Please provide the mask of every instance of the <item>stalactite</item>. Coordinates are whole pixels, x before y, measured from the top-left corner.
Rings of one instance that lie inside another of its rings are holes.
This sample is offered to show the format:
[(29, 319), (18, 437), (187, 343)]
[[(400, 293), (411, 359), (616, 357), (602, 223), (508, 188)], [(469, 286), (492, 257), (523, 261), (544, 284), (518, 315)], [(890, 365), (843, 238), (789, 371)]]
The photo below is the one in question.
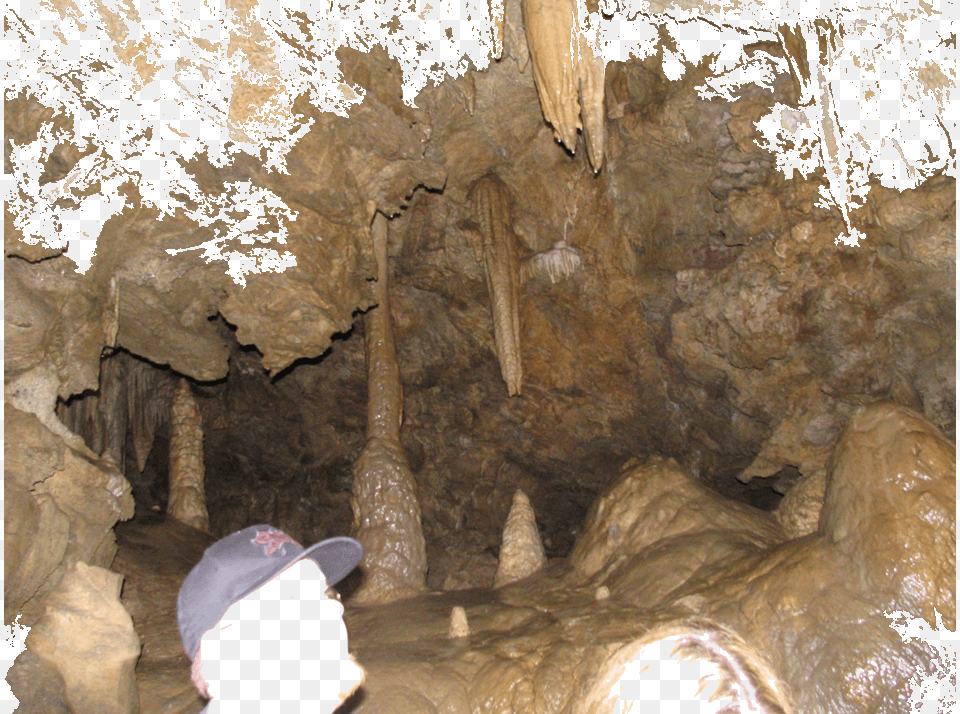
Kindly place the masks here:
[(605, 140), (606, 136), (605, 125), (605, 103), (604, 98), (605, 60), (594, 51), (584, 34), (579, 35), (579, 61), (577, 67), (579, 78), (579, 92), (581, 107), (584, 143), (587, 148), (589, 161), (595, 173), (600, 171), (604, 162)]
[(355, 464), (351, 499), (354, 537), (362, 544), (364, 552), (361, 566), (365, 580), (353, 597), (357, 603), (384, 603), (419, 594), (425, 590), (426, 552), (415, 482), (400, 442), (403, 397), (395, 346), (389, 297), (387, 254), (387, 217), (377, 211), (373, 219), (372, 234), (378, 270), (375, 292), (378, 304), (363, 317), (368, 379), (367, 443)]
[(580, 127), (580, 107), (578, 95), (577, 49), (575, 30), (577, 22), (577, 6), (575, 0), (522, 0), (522, 6), (525, 32), (542, 111), (545, 119), (553, 128), (556, 136), (572, 153), (576, 149), (577, 131)]
[(495, 345), (503, 379), (511, 396), (521, 394), (522, 370), (520, 344), (518, 242), (512, 229), (508, 190), (506, 186), (496, 175), (491, 173), (476, 181), (471, 188), (470, 195), (474, 215), (479, 225), (482, 238), (482, 255), (492, 307)]
[(127, 426), (127, 414), (125, 394), (126, 364), (119, 354), (101, 361), (99, 397), (97, 407), (97, 432), (99, 439), (93, 449), (102, 456), (107, 454), (118, 467), (121, 473), (125, 473), (125, 441)]
[(138, 472), (143, 471), (152, 448), (157, 428), (168, 419), (167, 411), (172, 394), (172, 382), (167, 375), (143, 361), (128, 358), (126, 389), (128, 426), (132, 439)]
[(518, 489), (514, 495), (511, 509), (504, 528), (498, 567), (494, 581), (494, 587), (499, 587), (529, 576), (542, 569), (547, 561), (536, 523), (534, 511), (525, 493)]
[(590, 162), (595, 172), (602, 168), (605, 141), (604, 84), (604, 60), (589, 44), (588, 35), (594, 32), (586, 18), (579, 19), (576, 0), (522, 0), (522, 6), (526, 38), (543, 115), (553, 128), (556, 137), (570, 152), (576, 152), (577, 130), (582, 128)]
[(171, 434), (169, 464), (169, 495), (167, 513), (174, 518), (199, 530), (209, 532), (209, 518), (206, 506), (204, 486), (203, 432), (200, 410), (186, 379), (181, 379), (173, 395), (170, 407), (171, 421)]
[(493, 59), (499, 60), (503, 57), (503, 53), (505, 30), (505, 4), (504, 0), (488, 0), (490, 14), (493, 25)]

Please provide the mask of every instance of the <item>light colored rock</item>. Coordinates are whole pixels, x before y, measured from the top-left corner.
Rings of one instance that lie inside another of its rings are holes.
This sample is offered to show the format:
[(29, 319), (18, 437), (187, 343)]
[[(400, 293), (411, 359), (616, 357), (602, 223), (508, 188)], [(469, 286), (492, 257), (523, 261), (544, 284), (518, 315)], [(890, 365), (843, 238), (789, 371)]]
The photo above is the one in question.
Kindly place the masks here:
[(537, 526), (534, 511), (526, 494), (518, 489), (514, 494), (512, 506), (504, 528), (500, 552), (498, 569), (494, 578), (494, 587), (500, 587), (529, 576), (541, 570), (546, 563), (546, 557)]
[(826, 484), (826, 469), (820, 469), (809, 475), (802, 478), (788, 491), (773, 513), (789, 538), (798, 538), (816, 532), (819, 527), (820, 514), (822, 509)]
[(956, 447), (919, 414), (898, 405), (881, 404), (868, 407), (852, 418), (837, 447), (828, 477), (821, 522), (824, 535), (852, 560), (863, 588), (893, 608), (905, 610), (935, 626), (934, 609), (940, 613), (949, 629), (955, 630), (956, 545)]
[(608, 587), (604, 585), (599, 587), (595, 592), (595, 600), (599, 601), (603, 601), (609, 599), (610, 595), (610, 591)]
[(509, 191), (506, 185), (496, 174), (491, 173), (481, 178), (471, 186), (470, 195), (474, 216), (480, 227), (481, 242), (477, 253), (483, 262), (493, 317), (494, 341), (503, 379), (511, 396), (521, 394), (523, 374), (521, 358), (519, 308), (519, 285), (520, 279), (518, 249), (518, 240), (513, 231)]
[(205, 496), (203, 446), (203, 425), (199, 407), (186, 379), (181, 379), (173, 395), (170, 409), (172, 434), (170, 441), (169, 472), (169, 498), (167, 508), (167, 513), (181, 522), (208, 533), (210, 526)]
[(620, 709), (611, 692), (620, 692), (620, 685), (647, 679), (652, 675), (646, 669), (648, 660), (664, 660), (663, 651), (669, 652), (669, 659), (683, 662), (693, 660), (716, 667), (716, 675), (707, 677), (699, 682), (672, 682), (679, 687), (690, 685), (690, 692), (677, 689), (677, 695), (686, 703), (694, 699), (702, 684), (708, 691), (711, 683), (717, 683), (716, 694), (717, 706), (732, 700), (733, 704), (721, 711), (751, 712), (755, 714), (790, 714), (793, 710), (785, 686), (762, 656), (735, 632), (717, 622), (696, 618), (655, 628), (640, 638), (612, 650), (572, 710), (573, 714), (609, 714)]
[(5, 467), (5, 503), (4, 618), (9, 623), (23, 610), (23, 623), (30, 626), (41, 611), (43, 597), (53, 589), (73, 563), (80, 561), (104, 567), (109, 566), (116, 552), (112, 527), (117, 521), (132, 518), (134, 506), (129, 483), (105, 462), (91, 460), (88, 455), (75, 453), (58, 435), (51, 433), (35, 416), (6, 405), (4, 431), (6, 443), (18, 445), (16, 449), (7, 448)]
[(555, 137), (571, 151), (576, 150), (577, 130), (581, 128), (580, 113), (577, 40), (577, 4), (572, 0), (523, 0), (522, 5), (525, 35), (544, 119), (553, 127)]
[(451, 609), (449, 635), (450, 639), (467, 637), (470, 634), (469, 625), (466, 613), (462, 606), (456, 606)]
[(638, 556), (644, 549), (671, 538), (679, 538), (704, 529), (707, 523), (714, 532), (741, 533), (758, 548), (778, 542), (783, 537), (778, 527), (768, 515), (739, 503), (720, 497), (688, 476), (675, 460), (653, 457), (642, 464), (632, 460), (625, 465), (624, 470), (594, 503), (587, 516), (583, 530), (569, 558), (573, 568), (587, 578), (602, 572), (611, 575), (621, 569), (633, 570), (630, 559)]
[(139, 701), (134, 669), (140, 653), (140, 642), (129, 615), (119, 601), (122, 576), (99, 567), (77, 562), (65, 575), (57, 591), (48, 598), (44, 614), (27, 636), (27, 648), (62, 676), (67, 707), (73, 713), (136, 714), (139, 710)]

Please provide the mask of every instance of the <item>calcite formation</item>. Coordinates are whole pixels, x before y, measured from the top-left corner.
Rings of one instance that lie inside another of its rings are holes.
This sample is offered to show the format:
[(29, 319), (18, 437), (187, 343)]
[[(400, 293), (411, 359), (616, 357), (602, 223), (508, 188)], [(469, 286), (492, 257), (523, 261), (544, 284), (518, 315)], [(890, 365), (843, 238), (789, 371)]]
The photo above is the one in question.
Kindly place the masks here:
[(498, 567), (494, 580), (494, 587), (500, 587), (529, 576), (542, 569), (547, 561), (536, 522), (534, 511), (526, 494), (521, 490), (517, 490), (514, 495), (512, 506), (503, 530)]
[[(30, 696), (30, 688), (59, 687), (69, 712), (101, 712), (105, 714), (138, 714), (140, 706), (134, 669), (141, 650), (140, 642), (129, 614), (119, 602), (122, 576), (103, 568), (77, 561), (65, 575), (58, 591), (48, 599), (43, 616), (31, 629), (27, 639), (28, 650), (21, 657), (24, 670), (13, 677), (14, 690), (27, 704), (20, 708), (26, 712), (54, 711), (35, 708), (35, 703)], [(44, 696), (51, 705), (55, 692), (47, 691)]]
[[(930, 423), (900, 407), (883, 403), (863, 409), (848, 427), (833, 458), (824, 513), (824, 531), (787, 541), (770, 515), (710, 494), (668, 459), (633, 462), (596, 502), (572, 557), (497, 591), (450, 592), (397, 603), (395, 609), (347, 611), (358, 658), (368, 671), (367, 695), (359, 711), (493, 708), (529, 712), (612, 712), (616, 703), (609, 694), (630, 661), (648, 645), (665, 642), (681, 656), (716, 664), (722, 690), (738, 689), (742, 705), (764, 713), (860, 714), (865, 711), (894, 714), (907, 710), (910, 679), (919, 668), (929, 673), (936, 655), (922, 643), (903, 641), (882, 613), (890, 604), (920, 615), (925, 608), (913, 598), (921, 589), (933, 593), (948, 627), (956, 613), (941, 585), (951, 578), (952, 522), (941, 520), (942, 507), (955, 481), (954, 452)], [(424, 643), (446, 629), (452, 607), (462, 607), (470, 621), (470, 646), (412, 653), (410, 640)], [(919, 586), (902, 578), (899, 571), (871, 572), (871, 560), (856, 555), (867, 533), (884, 544), (893, 563), (912, 556), (911, 568), (922, 575)], [(900, 544), (882, 523), (919, 523)], [(872, 466), (855, 500), (847, 489)], [(931, 497), (913, 498), (918, 486)], [(601, 587), (610, 590), (607, 598), (596, 597)], [(843, 528), (850, 539), (833, 540)], [(929, 524), (943, 524), (942, 536)]]
[(470, 633), (468, 619), (464, 608), (460, 606), (456, 606), (451, 609), (450, 617), (449, 638), (461, 638), (469, 636)]
[(577, 131), (583, 127), (590, 162), (596, 172), (603, 166), (605, 137), (604, 82), (605, 61), (592, 48), (578, 18), (577, 4), (571, 0), (524, 0), (522, 4), (526, 37), (544, 119), (552, 125), (556, 138), (573, 153), (577, 146)]
[(569, 246), (565, 240), (560, 240), (551, 249), (531, 256), (522, 261), (520, 271), (520, 278), (523, 282), (538, 274), (543, 274), (549, 277), (551, 283), (555, 283), (574, 274), (580, 267), (582, 260), (576, 248)]
[(206, 504), (204, 480), (203, 442), (204, 436), (202, 418), (189, 384), (185, 379), (181, 379), (174, 393), (170, 408), (172, 433), (170, 441), (169, 472), (169, 493), (167, 513), (178, 520), (199, 530), (209, 533), (209, 517)]
[(851, 420), (836, 449), (827, 480), (821, 523), (823, 536), (856, 565), (853, 575), (861, 588), (886, 607), (906, 611), (935, 627), (937, 611), (943, 617), (948, 629), (955, 630), (956, 589), (956, 447), (917, 413), (896, 405), (879, 405), (864, 410)]
[[(628, 643), (611, 654), (595, 677), (593, 686), (572, 710), (576, 714), (606, 714), (646, 698), (643, 693), (634, 697), (629, 696), (629, 689), (619, 685), (637, 680), (649, 682), (653, 675), (649, 668), (656, 665), (663, 672), (665, 659), (694, 660), (712, 665), (716, 674), (706, 677), (698, 683), (688, 682), (696, 692), (702, 687), (716, 707), (726, 704), (720, 711), (766, 714), (789, 714), (793, 711), (786, 689), (759, 653), (734, 632), (718, 623), (701, 618), (690, 619), (656, 628), (635, 641)], [(670, 682), (676, 686), (673, 691), (681, 693), (684, 682)], [(686, 701), (695, 697), (692, 691), (680, 694)]]
[(519, 309), (519, 247), (512, 225), (509, 189), (496, 174), (487, 174), (472, 185), (470, 193), (472, 209), (479, 228), (481, 240), (478, 254), (483, 262), (493, 317), (494, 339), (502, 376), (510, 396), (521, 394), (523, 374), (521, 357)]
[(425, 589), (426, 552), (416, 488), (400, 439), (403, 408), (403, 397), (395, 346), (389, 292), (389, 268), (387, 260), (388, 219), (378, 211), (373, 218), (371, 231), (377, 263), (376, 306), (364, 319), (368, 379), (367, 442), (354, 465), (351, 501), (353, 512), (353, 535), (363, 546), (363, 584), (354, 596), (356, 602), (383, 603), (418, 594)]
[(102, 568), (108, 568), (116, 552), (112, 527), (117, 521), (132, 518), (134, 509), (129, 482), (107, 462), (92, 460), (84, 453), (77, 453), (58, 436), (48, 431), (36, 417), (6, 405), (4, 431), (6, 444), (16, 444), (17, 448), (8, 449), (5, 461), (5, 501), (4, 618), (9, 623), (22, 611), (23, 623), (29, 626), (41, 614), (45, 597), (57, 589), (62, 578), (78, 561)]

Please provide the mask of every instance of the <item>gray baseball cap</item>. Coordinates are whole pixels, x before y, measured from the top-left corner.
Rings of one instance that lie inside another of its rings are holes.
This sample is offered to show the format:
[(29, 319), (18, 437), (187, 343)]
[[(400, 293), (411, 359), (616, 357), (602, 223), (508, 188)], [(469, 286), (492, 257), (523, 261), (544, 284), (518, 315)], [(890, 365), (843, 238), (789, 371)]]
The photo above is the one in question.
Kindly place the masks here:
[(295, 562), (309, 557), (317, 563), (329, 585), (333, 585), (352, 571), (362, 559), (362, 545), (348, 536), (330, 538), (305, 549), (284, 533), (268, 525), (255, 525), (229, 535), (210, 546), (198, 564), (191, 570), (180, 589), (177, 601), (177, 617), (183, 645), (188, 656), (193, 661), (203, 635), (217, 623), (231, 606), (259, 588)]

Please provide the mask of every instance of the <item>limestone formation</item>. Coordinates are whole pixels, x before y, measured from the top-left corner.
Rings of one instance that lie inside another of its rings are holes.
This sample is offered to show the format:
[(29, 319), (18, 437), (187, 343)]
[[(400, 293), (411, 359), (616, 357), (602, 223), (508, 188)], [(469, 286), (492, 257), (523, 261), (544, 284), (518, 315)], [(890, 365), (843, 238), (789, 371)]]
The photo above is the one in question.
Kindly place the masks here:
[(935, 627), (935, 611), (941, 613), (948, 628), (955, 631), (956, 605), (956, 448), (937, 429), (913, 411), (895, 405), (881, 404), (866, 408), (852, 419), (835, 451), (828, 477), (821, 521), (824, 535), (851, 559), (861, 586), (891, 608), (906, 611)]
[[(140, 653), (140, 642), (130, 617), (119, 601), (122, 577), (105, 569), (78, 562), (66, 573), (58, 591), (47, 600), (43, 617), (32, 627), (27, 639), (28, 651), (35, 655), (46, 668), (56, 673), (62, 682), (64, 702), (70, 712), (102, 712), (106, 714), (136, 714), (140, 708), (134, 669)], [(33, 681), (26, 686), (41, 687), (47, 682)]]
[(525, 32), (544, 118), (553, 127), (556, 138), (571, 152), (577, 151), (577, 130), (583, 128), (590, 162), (596, 172), (603, 166), (605, 137), (604, 82), (604, 59), (592, 50), (587, 37), (588, 27), (582, 25), (584, 18), (578, 19), (578, 5), (571, 0), (524, 0), (522, 4)]
[(512, 506), (503, 530), (498, 568), (494, 578), (494, 587), (500, 587), (530, 576), (543, 568), (547, 561), (533, 509), (528, 498), (524, 492), (518, 489), (514, 494)]
[[(671, 557), (677, 562), (688, 559), (694, 568), (702, 564), (702, 550), (715, 547), (704, 542), (693, 546), (693, 539), (706, 519), (710, 521), (713, 534), (738, 534), (733, 538), (719, 537), (717, 556), (738, 554), (745, 557), (777, 543), (784, 537), (777, 523), (767, 514), (718, 496), (690, 478), (674, 460), (653, 457), (643, 463), (628, 462), (623, 471), (591, 507), (582, 532), (569, 558), (574, 570), (588, 578), (603, 572), (612, 592), (636, 588), (651, 597), (667, 593), (690, 573), (681, 571), (665, 572), (658, 582), (636, 582), (628, 573), (641, 571), (639, 564), (645, 559)], [(678, 546), (678, 551), (667, 556), (661, 544), (673, 540)], [(679, 544), (691, 550), (681, 555)]]
[(452, 639), (468, 637), (470, 633), (468, 620), (464, 608), (460, 606), (456, 606), (451, 609), (450, 618), (450, 624), (448, 636)]
[(710, 701), (720, 700), (714, 705), (726, 704), (722, 711), (762, 714), (789, 714), (794, 711), (785, 687), (762, 656), (736, 633), (718, 623), (700, 619), (692, 619), (656, 628), (644, 636), (617, 649), (606, 660), (586, 693), (572, 710), (576, 714), (611, 714), (638, 697), (630, 695), (629, 683), (650, 679), (649, 661), (659, 661), (664, 671), (664, 654), (669, 652), (669, 658), (710, 665), (716, 674), (698, 682), (693, 677), (684, 682), (672, 682), (678, 689), (688, 682), (692, 690), (679, 695), (690, 701), (701, 686), (710, 693)]
[(172, 436), (170, 442), (169, 473), (169, 495), (167, 513), (178, 520), (199, 530), (209, 532), (209, 517), (205, 500), (203, 442), (204, 437), (202, 419), (199, 408), (186, 379), (181, 379), (174, 393), (170, 408)]
[(821, 469), (800, 479), (786, 494), (774, 512), (777, 519), (787, 536), (791, 538), (797, 538), (814, 533), (819, 529), (819, 523), (826, 485), (826, 469)]
[(553, 284), (574, 274), (580, 266), (582, 261), (578, 251), (573, 247), (568, 245), (565, 240), (561, 240), (548, 250), (525, 259), (521, 262), (520, 275), (520, 281), (524, 282), (537, 274), (545, 274)]
[(403, 396), (395, 345), (389, 294), (389, 267), (387, 261), (388, 219), (378, 211), (372, 219), (372, 236), (377, 265), (376, 306), (364, 319), (368, 381), (367, 442), (354, 466), (351, 504), (353, 511), (353, 535), (363, 546), (363, 584), (353, 597), (357, 602), (384, 603), (418, 594), (425, 589), (426, 553), (416, 486), (400, 441), (403, 407)]
[(31, 626), (42, 610), (44, 598), (58, 587), (59, 581), (77, 561), (106, 568), (112, 562), (116, 549), (112, 528), (117, 521), (132, 518), (134, 506), (129, 482), (106, 462), (91, 460), (85, 453), (77, 453), (58, 436), (48, 431), (37, 418), (7, 404), (4, 425), (5, 442), (17, 448), (7, 448), (5, 463), (5, 499), (4, 620), (9, 623), (22, 611), (24, 624)]
[(513, 396), (521, 394), (522, 376), (519, 312), (519, 275), (517, 238), (513, 232), (508, 188), (496, 174), (487, 174), (472, 185), (470, 195), (474, 215), (480, 227), (483, 248), (477, 252), (482, 256), (493, 317), (495, 345), (502, 375), (509, 394)]

